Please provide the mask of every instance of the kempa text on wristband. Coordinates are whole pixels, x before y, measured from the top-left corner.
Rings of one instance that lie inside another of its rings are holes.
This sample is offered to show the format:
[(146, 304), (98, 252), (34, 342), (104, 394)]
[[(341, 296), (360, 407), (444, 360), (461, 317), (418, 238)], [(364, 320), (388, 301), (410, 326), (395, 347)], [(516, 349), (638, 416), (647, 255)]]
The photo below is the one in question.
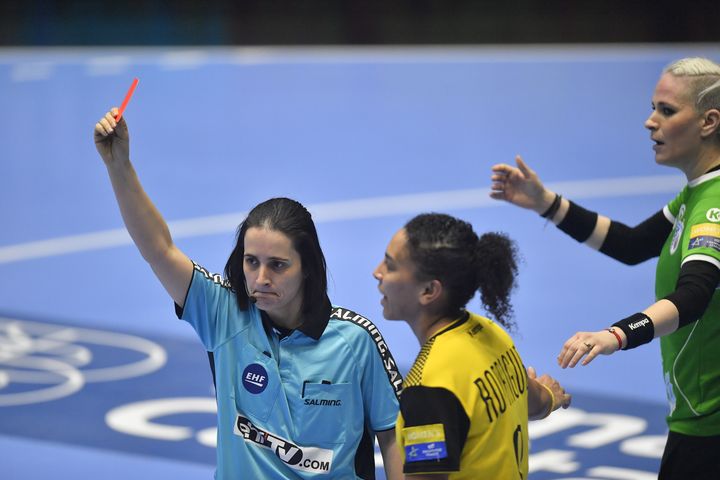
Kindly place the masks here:
[(631, 349), (650, 342), (654, 337), (654, 325), (651, 319), (646, 314), (639, 312), (628, 317), (613, 324), (614, 327), (618, 327), (625, 333), (627, 341), (624, 350)]

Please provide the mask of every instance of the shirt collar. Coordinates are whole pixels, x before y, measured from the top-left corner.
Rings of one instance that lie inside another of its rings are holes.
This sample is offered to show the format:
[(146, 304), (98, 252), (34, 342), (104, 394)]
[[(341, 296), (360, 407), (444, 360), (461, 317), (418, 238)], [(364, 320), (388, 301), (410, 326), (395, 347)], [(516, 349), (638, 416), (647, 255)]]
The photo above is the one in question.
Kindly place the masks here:
[(691, 188), (695, 187), (707, 181), (711, 180), (720, 176), (720, 170), (718, 170), (719, 166), (710, 170), (704, 174), (700, 176), (689, 182), (688, 181), (688, 186)]
[(432, 339), (440, 335), (456, 328), (462, 325), (468, 321), (470, 315), (468, 311), (463, 310), (459, 316), (459, 317), (454, 320), (449, 324), (434, 334), (431, 338)]
[[(330, 315), (330, 305), (328, 300), (328, 308), (315, 312), (307, 317), (301, 326), (296, 329), (314, 340), (319, 340), (328, 324)], [(260, 310), (260, 312), (264, 327), (269, 332), (276, 328), (265, 311)], [(292, 330), (290, 330), (288, 336), (292, 334)], [(277, 329), (282, 332), (283, 330)]]

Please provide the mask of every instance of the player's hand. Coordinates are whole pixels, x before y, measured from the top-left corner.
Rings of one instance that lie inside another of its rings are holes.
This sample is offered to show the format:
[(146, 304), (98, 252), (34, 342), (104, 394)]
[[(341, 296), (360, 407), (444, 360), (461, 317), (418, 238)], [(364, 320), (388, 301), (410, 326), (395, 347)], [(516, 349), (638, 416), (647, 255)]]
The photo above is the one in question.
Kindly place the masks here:
[(560, 367), (565, 368), (569, 367), (573, 368), (582, 360), (581, 365), (587, 365), (596, 357), (601, 354), (605, 355), (609, 355), (619, 350), (618, 342), (615, 336), (607, 330), (603, 330), (598, 332), (578, 332), (565, 342), (558, 357), (558, 363)]
[(124, 118), (121, 118), (119, 122), (115, 122), (115, 117), (118, 113), (118, 109), (114, 107), (108, 112), (96, 123), (94, 131), (94, 139), (97, 151), (107, 166), (123, 162), (129, 161), (129, 132)]
[(528, 377), (550, 388), (554, 398), (554, 411), (561, 407), (567, 409), (570, 405), (572, 400), (572, 396), (566, 392), (557, 380), (547, 374), (537, 377), (536, 371), (532, 366), (527, 368)]
[(517, 167), (506, 164), (496, 164), (492, 168), (490, 197), (499, 200), (504, 200), (521, 207), (534, 210), (538, 213), (542, 213), (550, 207), (556, 195), (544, 187), (537, 174), (525, 164), (520, 155), (515, 158)]

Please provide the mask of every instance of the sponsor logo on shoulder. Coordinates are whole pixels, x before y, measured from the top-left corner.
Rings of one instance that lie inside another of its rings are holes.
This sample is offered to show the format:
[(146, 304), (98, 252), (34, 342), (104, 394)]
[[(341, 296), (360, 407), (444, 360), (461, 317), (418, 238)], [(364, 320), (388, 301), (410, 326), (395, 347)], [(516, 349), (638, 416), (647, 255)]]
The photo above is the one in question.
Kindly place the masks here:
[(407, 462), (414, 462), (428, 460), (440, 460), (447, 457), (446, 441), (444, 428), (443, 424), (433, 424), (402, 428), (402, 434)]
[(339, 307), (333, 307), (331, 318), (349, 321), (365, 329), (374, 341), (381, 358), (389, 380), (398, 396), (399, 396), (402, 390), (402, 377), (398, 367), (388, 348), (380, 332), (374, 324), (366, 318), (350, 310)]
[(684, 216), (686, 208), (683, 203), (680, 208), (675, 220), (673, 228), (672, 238), (670, 247), (669, 252), (672, 255), (677, 251), (682, 235), (684, 228)]
[(712, 223), (703, 223), (691, 227), (688, 249), (702, 248), (705, 247), (720, 251), (720, 224)]
[(710, 208), (706, 213), (706, 218), (711, 222), (720, 222), (720, 208)]
[(243, 372), (242, 377), (242, 382), (245, 389), (252, 394), (258, 394), (263, 392), (266, 388), (268, 384), (268, 373), (262, 365), (254, 363), (247, 366)]
[(468, 332), (468, 334), (472, 337), (473, 337), (483, 330), (483, 325), (479, 324), (476, 325), (471, 328)]
[(291, 469), (318, 474), (329, 474), (332, 468), (333, 450), (314, 447), (308, 447), (297, 445), (288, 440), (262, 429), (255, 425), (247, 418), (238, 414), (234, 427), (234, 434), (240, 436), (247, 442), (271, 451), (284, 463)]
[(212, 274), (205, 268), (193, 261), (192, 262), (195, 270), (199, 271), (204, 277), (225, 288), (230, 288), (230, 284), (228, 280), (223, 278), (221, 274)]

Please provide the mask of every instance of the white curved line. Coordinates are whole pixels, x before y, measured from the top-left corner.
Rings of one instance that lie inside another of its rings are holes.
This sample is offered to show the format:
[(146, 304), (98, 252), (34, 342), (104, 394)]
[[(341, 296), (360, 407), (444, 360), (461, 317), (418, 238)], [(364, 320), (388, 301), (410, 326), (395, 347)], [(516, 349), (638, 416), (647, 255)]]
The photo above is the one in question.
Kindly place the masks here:
[(167, 355), (164, 349), (155, 343), (144, 338), (118, 333), (114, 333), (78, 328), (69, 328), (55, 332), (48, 337), (70, 342), (78, 341), (98, 345), (110, 346), (139, 352), (147, 356), (143, 360), (119, 366), (90, 369), (83, 369), (82, 372), (87, 382), (98, 382), (111, 381), (141, 376), (155, 371), (163, 367), (167, 360)]
[(78, 342), (107, 346), (139, 352), (146, 358), (124, 365), (81, 370), (86, 382), (90, 383), (131, 378), (151, 373), (163, 367), (168, 359), (164, 349), (156, 343), (143, 338), (125, 334), (91, 329), (50, 325), (37, 322), (0, 318), (0, 332), (7, 331), (10, 339), (19, 343), (20, 347), (11, 343), (7, 348), (0, 349), (0, 360), (7, 362), (12, 358), (27, 358), (28, 354), (51, 351), (56, 349), (62, 352), (73, 352), (71, 357), (62, 359), (66, 364), (77, 363), (87, 359), (86, 365), (91, 359), (91, 353), (82, 353), (84, 347), (72, 344)]
[(0, 335), (0, 360), (4, 360), (38, 353), (51, 354), (57, 357), (61, 357), (64, 362), (77, 367), (88, 364), (92, 358), (91, 352), (86, 348), (79, 345), (74, 345), (70, 344), (66, 341), (58, 341), (40, 337), (41, 336), (34, 337), (30, 335), (23, 329), (23, 325), (18, 321), (12, 321), (8, 323), (0, 323), (0, 334), (4, 330), (7, 334), (6, 338)]
[(685, 342), (677, 354), (672, 366), (672, 374), (674, 382), (672, 382), (685, 401), (687, 405), (691, 411), (696, 417), (701, 416), (701, 413), (697, 411), (693, 405), (690, 400), (683, 391), (677, 378), (676, 372), (676, 368), (679, 363), (681, 357), (685, 351), (691, 340), (695, 330), (702, 320), (703, 319), (698, 319), (694, 324), (691, 331), (687, 337)]
[[(408, 215), (430, 210), (439, 211), (453, 209), (482, 208), (507, 205), (488, 198), (488, 189), (459, 190), (388, 196), (307, 205), (317, 223), (357, 219), (377, 218), (395, 215)], [(133, 243), (124, 228), (56, 238), (0, 247), (0, 264), (128, 245)], [(548, 187), (569, 197), (579, 199), (644, 195), (676, 192), (684, 185), (684, 177), (664, 175), (563, 182), (551, 183)], [(246, 216), (245, 212), (232, 213), (168, 222), (172, 235), (176, 238), (232, 233)]]
[(154, 418), (181, 413), (190, 413), (194, 412), (207, 413), (216, 413), (216, 406), (215, 399), (210, 397), (205, 398), (199, 397), (181, 397), (137, 402), (121, 406), (109, 411), (106, 415), (105, 420), (108, 426), (119, 432), (131, 435), (162, 440), (179, 441), (193, 437), (193, 431), (187, 427), (167, 425), (153, 422)]
[(205, 429), (204, 429), (197, 432), (196, 437), (197, 441), (202, 445), (212, 448), (217, 448), (217, 427), (210, 427)]
[[(0, 394), (0, 406), (8, 406), (23, 405), (44, 402), (68, 396), (80, 390), (84, 384), (84, 379), (82, 374), (76, 369), (62, 362), (48, 358), (30, 357), (25, 357), (22, 360), (22, 368), (35, 368), (56, 373), (60, 376), (66, 378), (66, 381), (55, 386), (39, 390), (34, 390), (27, 392)], [(14, 374), (12, 370), (9, 373), (11, 381), (14, 381)]]
[[(5, 393), (0, 396), (0, 406), (28, 404), (43, 402), (69, 396), (82, 388), (85, 383), (117, 380), (140, 376), (159, 370), (166, 362), (168, 356), (162, 347), (146, 339), (129, 335), (89, 329), (66, 327), (0, 317), (0, 366), (5, 367), (0, 372), (0, 389), (8, 389), (12, 383), (18, 384), (53, 385), (48, 388), (35, 388), (17, 393)], [(76, 367), (89, 364), (92, 360), (92, 351), (75, 343), (86, 343), (92, 345), (101, 345), (139, 352), (144, 355), (144, 359), (123, 365), (83, 370)], [(54, 358), (47, 357), (54, 354)]]

